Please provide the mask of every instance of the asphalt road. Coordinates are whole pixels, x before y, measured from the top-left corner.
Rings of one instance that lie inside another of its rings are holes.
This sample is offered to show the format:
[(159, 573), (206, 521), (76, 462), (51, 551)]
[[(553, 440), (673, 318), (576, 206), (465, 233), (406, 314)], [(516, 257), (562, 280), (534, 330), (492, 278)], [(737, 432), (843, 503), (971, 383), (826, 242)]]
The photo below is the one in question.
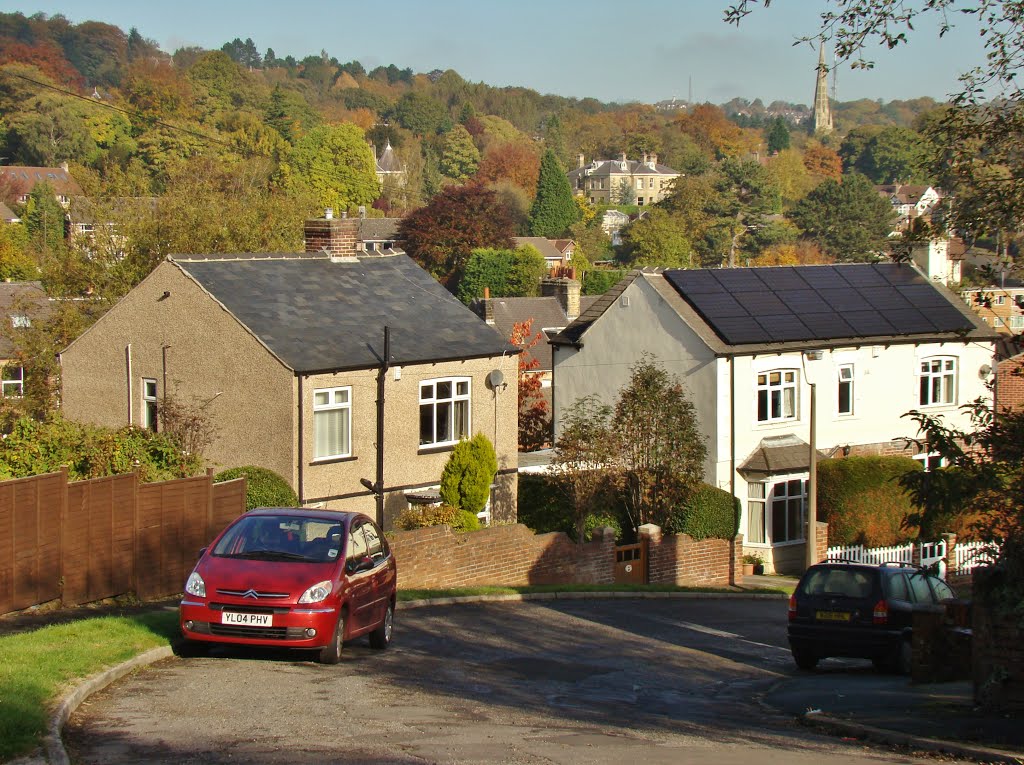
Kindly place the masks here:
[(347, 645), (340, 665), (322, 666), (291, 652), (218, 649), (206, 658), (172, 658), (126, 678), (85, 702), (65, 727), (65, 741), (75, 763), (554, 763), (576, 765), (683, 763), (818, 763), (827, 756), (831, 764), (910, 761), (905, 757), (820, 737), (794, 724), (790, 715), (773, 714), (758, 700), (781, 679), (796, 675), (785, 641), (785, 600), (616, 599), (467, 604), (398, 610), (393, 647), (384, 652), (372, 651), (363, 639)]

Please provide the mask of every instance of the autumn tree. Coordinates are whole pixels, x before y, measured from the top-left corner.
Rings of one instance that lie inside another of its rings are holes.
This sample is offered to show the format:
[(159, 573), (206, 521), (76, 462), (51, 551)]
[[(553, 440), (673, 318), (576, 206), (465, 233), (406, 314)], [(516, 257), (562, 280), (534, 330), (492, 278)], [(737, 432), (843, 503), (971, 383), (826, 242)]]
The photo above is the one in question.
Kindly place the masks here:
[(484, 183), (497, 183), (504, 180), (510, 181), (528, 192), (532, 196), (536, 191), (540, 166), (540, 159), (534, 147), (518, 142), (497, 144), (489, 147), (480, 161), (476, 176), (477, 180)]
[(447, 177), (457, 181), (463, 181), (476, 172), (480, 161), (480, 154), (473, 142), (472, 137), (464, 126), (457, 125), (445, 135), (440, 162), (441, 171)]
[(372, 152), (361, 130), (352, 124), (322, 125), (311, 130), (298, 141), (287, 161), (287, 176), (292, 189), (310, 191), (319, 207), (346, 210), (372, 203), (380, 191)]
[(803, 163), (809, 173), (826, 178), (838, 179), (842, 174), (842, 161), (839, 155), (833, 150), (817, 142), (812, 142), (805, 149), (803, 155)]
[(522, 322), (514, 323), (509, 341), (523, 350), (519, 355), (518, 372), (518, 421), (519, 447), (520, 451), (530, 451), (542, 448), (551, 442), (551, 418), (548, 403), (543, 394), (542, 379), (536, 372), (540, 367), (540, 362), (531, 352), (534, 347), (546, 340), (543, 332), (539, 331), (534, 334), (532, 328), (534, 320), (532, 318)]
[(541, 160), (535, 200), (530, 213), (530, 233), (535, 236), (554, 238), (563, 236), (570, 226), (579, 219), (579, 210), (573, 201), (572, 190), (565, 172), (552, 150), (548, 149)]
[(473, 249), (484, 247), (510, 250), (513, 225), (507, 210), (498, 203), (494, 191), (477, 187), (448, 187), (433, 197), (428, 204), (405, 217), (399, 226), (399, 238), (403, 241), (406, 252), (434, 276), (454, 288)]

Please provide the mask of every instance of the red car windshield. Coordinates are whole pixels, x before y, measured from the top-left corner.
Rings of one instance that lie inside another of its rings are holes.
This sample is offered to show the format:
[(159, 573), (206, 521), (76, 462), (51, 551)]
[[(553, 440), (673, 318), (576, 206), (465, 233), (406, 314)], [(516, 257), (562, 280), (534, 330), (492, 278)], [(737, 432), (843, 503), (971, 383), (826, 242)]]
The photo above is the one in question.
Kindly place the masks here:
[(342, 525), (338, 522), (317, 518), (260, 515), (256, 516), (244, 516), (227, 531), (214, 547), (212, 555), (222, 557), (265, 560), (277, 560), (307, 562), (336, 562), (341, 554), (342, 536)]

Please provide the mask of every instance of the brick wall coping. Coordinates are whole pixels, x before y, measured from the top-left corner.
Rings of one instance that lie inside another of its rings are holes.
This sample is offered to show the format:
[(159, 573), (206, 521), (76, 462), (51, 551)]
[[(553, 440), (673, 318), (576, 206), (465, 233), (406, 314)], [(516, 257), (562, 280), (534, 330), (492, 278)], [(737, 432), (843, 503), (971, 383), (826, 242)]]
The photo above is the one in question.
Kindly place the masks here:
[(484, 602), (510, 602), (593, 599), (657, 599), (661, 598), (694, 599), (788, 600), (790, 595), (783, 593), (730, 592), (724, 590), (704, 592), (622, 591), (515, 593), (442, 597), (408, 601), (397, 601), (397, 610), (422, 607)]

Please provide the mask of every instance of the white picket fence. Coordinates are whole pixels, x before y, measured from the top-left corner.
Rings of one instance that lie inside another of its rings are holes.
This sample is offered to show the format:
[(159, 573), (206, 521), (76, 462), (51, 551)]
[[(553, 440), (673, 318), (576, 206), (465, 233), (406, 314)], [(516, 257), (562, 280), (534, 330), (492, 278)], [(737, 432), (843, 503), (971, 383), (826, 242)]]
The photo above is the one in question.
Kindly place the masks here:
[(827, 561), (845, 560), (877, 565), (890, 562), (910, 564), (914, 563), (914, 549), (916, 545), (919, 549), (919, 565), (925, 567), (937, 564), (940, 576), (945, 576), (948, 566), (958, 573), (967, 573), (977, 567), (992, 564), (998, 555), (999, 549), (998, 545), (981, 542), (959, 542), (954, 546), (952, 559), (947, 561), (947, 544), (945, 539), (933, 542), (911, 543), (896, 546), (869, 548), (862, 545), (854, 545), (830, 547), (827, 551)]

